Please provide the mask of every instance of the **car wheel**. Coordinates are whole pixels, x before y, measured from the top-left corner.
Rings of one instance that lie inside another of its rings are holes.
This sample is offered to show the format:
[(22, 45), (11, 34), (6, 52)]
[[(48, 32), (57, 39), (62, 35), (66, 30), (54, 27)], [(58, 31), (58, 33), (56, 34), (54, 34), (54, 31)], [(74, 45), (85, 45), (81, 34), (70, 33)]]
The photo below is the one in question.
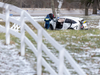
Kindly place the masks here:
[(54, 30), (52, 25), (50, 23), (50, 25), (49, 29), (52, 30)]

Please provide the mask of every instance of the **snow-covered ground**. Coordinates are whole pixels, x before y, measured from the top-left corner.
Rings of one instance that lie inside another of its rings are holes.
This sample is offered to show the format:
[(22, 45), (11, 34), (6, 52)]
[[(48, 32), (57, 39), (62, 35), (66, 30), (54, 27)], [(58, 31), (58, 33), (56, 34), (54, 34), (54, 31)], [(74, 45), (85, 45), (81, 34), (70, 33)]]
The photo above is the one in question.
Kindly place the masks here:
[(98, 15), (91, 15), (89, 16), (80, 16), (85, 19), (83, 20), (86, 20), (88, 22), (89, 28), (100, 28), (100, 16)]
[[(0, 41), (0, 75), (34, 75), (32, 74), (36, 72), (34, 70), (31, 66), (30, 62), (25, 59), (25, 58), (20, 56), (19, 54), (19, 50), (16, 47), (16, 45), (8, 45), (10, 46), (4, 45), (2, 42), (4, 41)], [(79, 65), (83, 68), (86, 73), (88, 73), (88, 75), (100, 75), (100, 50), (99, 48), (95, 49), (93, 49), (89, 47), (81, 47), (81, 49), (84, 49), (84, 52), (80, 53), (82, 52), (78, 53), (72, 52), (69, 53), (76, 59), (77, 62), (78, 60)], [(100, 17), (98, 16), (91, 16), (87, 17), (81, 16), (83, 18), (88, 22), (89, 26), (89, 28), (96, 28), (100, 27), (99, 25), (99, 21)], [(34, 20), (38, 21), (39, 20), (40, 22), (40, 19), (43, 20), (43, 17), (39, 19), (38, 18), (40, 17), (35, 17), (36, 19)], [(100, 36), (100, 35), (93, 35), (92, 33), (88, 35), (85, 36)], [(46, 55), (42, 55), (48, 60), (49, 61), (48, 57)], [(72, 72), (73, 72), (75, 71), (71, 68), (68, 69)], [(69, 64), (67, 60), (66, 62), (68, 67), (69, 67), (71, 66), (67, 64)], [(77, 45), (79, 45), (73, 42), (70, 43)], [(78, 75), (74, 73), (73, 73), (72, 75)], [(54, 52), (56, 51), (52, 50), (53, 53), (56, 53)], [(77, 38), (73, 36), (72, 38)], [(88, 42), (85, 44), (89, 44)], [(52, 64), (50, 65), (54, 65), (56, 64)], [(54, 54), (57, 55), (59, 54)]]
[(35, 74), (35, 72), (33, 68), (31, 66), (29, 62), (29, 61), (26, 60), (25, 57), (20, 56), (19, 54), (19, 50), (16, 49), (16, 45), (8, 45), (8, 46), (3, 44), (3, 42), (4, 41), (0, 40), (0, 75), (31, 75)]
[[(72, 56), (78, 61), (79, 65), (83, 68), (86, 73), (88, 73), (88, 75), (100, 75), (100, 55), (99, 57), (100, 53), (100, 49), (97, 49), (93, 50), (87, 47), (86, 49), (88, 49), (88, 51), (84, 51), (83, 53), (71, 53)], [(84, 48), (84, 50), (85, 50), (85, 49)]]
[[(87, 74), (88, 75), (100, 75), (100, 48), (94, 49), (93, 49), (89, 47), (88, 47), (84, 46), (86, 47), (81, 47), (81, 49), (85, 50), (81, 52), (75, 52), (68, 50), (71, 55), (77, 62), (80, 66)], [(65, 64), (70, 72), (71, 74), (72, 75), (77, 75), (79, 74), (75, 73), (75, 70), (71, 67), (70, 63), (66, 60), (65, 59)], [(52, 53), (56, 55), (58, 58), (59, 53), (58, 55), (57, 51), (52, 47), (50, 48)], [(50, 59), (48, 59), (48, 58), (45, 54), (44, 57), (46, 57), (48, 61), (49, 63)], [(55, 64), (52, 64), (50, 63), (51, 66), (55, 66)], [(76, 45), (76, 43), (71, 42), (71, 43)], [(61, 45), (64, 46), (66, 45)], [(87, 44), (89, 44), (88, 42)]]
[[(69, 52), (72, 56), (82, 68), (87, 74), (88, 75), (100, 75), (100, 48), (96, 48), (94, 49), (90, 47), (88, 47), (89, 43), (90, 45), (94, 44), (96, 44), (92, 42), (91, 44), (91, 41), (96, 40), (97, 40), (95, 37), (94, 39), (88, 42), (85, 42), (81, 48), (80, 45), (81, 44), (83, 43), (79, 41), (78, 43), (72, 42), (74, 41), (68, 42), (67, 40), (66, 44), (62, 45), (62, 46), (66, 47), (64, 46), (69, 46), (70, 42), (72, 46), (73, 45), (74, 45), (78, 47), (84, 51), (80, 52), (76, 51), (76, 53), (74, 50), (74, 52), (69, 49), (68, 52), (69, 50)], [(100, 18), (98, 15), (93, 15), (89, 16), (80, 16), (85, 19), (88, 23), (89, 29), (96, 28), (100, 28), (99, 22)], [(65, 60), (66, 65), (71, 73), (71, 75), (77, 75), (79, 74), (75, 74), (75, 71), (71, 66), (67, 60)], [(87, 37), (92, 36), (94, 36), (97, 37), (95, 36), (99, 37), (100, 35), (100, 34), (96, 35), (95, 35), (92, 33), (88, 34), (87, 32), (87, 35), (82, 35)], [(53, 47), (51, 48), (50, 48), (52, 52), (53, 53), (58, 57), (57, 51), (55, 51)], [(69, 38), (66, 36), (70, 36), (68, 34), (66, 35), (62, 35), (67, 37), (68, 38), (65, 39), (71, 39)], [(56, 35), (56, 33), (52, 32), (51, 35)], [(75, 36), (72, 36), (72, 38), (77, 38)], [(60, 36), (56, 36), (59, 38), (60, 38)], [(79, 38), (77, 36), (78, 40)], [(59, 43), (61, 43), (60, 40)], [(47, 41), (46, 42), (47, 44)]]

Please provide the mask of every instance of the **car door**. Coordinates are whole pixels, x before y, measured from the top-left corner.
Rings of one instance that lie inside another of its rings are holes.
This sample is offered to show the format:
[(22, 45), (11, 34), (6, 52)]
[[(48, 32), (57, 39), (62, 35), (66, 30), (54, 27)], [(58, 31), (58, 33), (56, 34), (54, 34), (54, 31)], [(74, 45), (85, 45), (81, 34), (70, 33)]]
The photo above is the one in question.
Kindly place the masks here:
[(75, 26), (77, 22), (76, 22), (73, 20), (69, 19), (65, 19), (65, 22), (63, 24), (63, 29), (74, 29)]
[(65, 19), (65, 22), (63, 24), (63, 29), (68, 29), (70, 27), (71, 23), (70, 19)]
[(72, 24), (71, 27), (76, 30), (77, 29), (79, 25), (77, 21), (73, 20), (71, 20)]

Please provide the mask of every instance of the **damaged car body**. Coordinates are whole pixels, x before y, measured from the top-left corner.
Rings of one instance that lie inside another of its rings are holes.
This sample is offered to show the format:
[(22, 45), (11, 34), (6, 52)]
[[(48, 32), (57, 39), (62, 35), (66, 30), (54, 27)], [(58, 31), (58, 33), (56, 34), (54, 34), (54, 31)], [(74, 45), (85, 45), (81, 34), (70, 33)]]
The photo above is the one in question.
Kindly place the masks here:
[(50, 28), (48, 29), (53, 30), (57, 30), (61, 29), (62, 30), (67, 29), (80, 30), (84, 29), (87, 30), (88, 29), (88, 25), (86, 21), (85, 22), (83, 18), (73, 17), (68, 17), (64, 16), (66, 17), (61, 17), (57, 19), (55, 18), (53, 18), (50, 22)]

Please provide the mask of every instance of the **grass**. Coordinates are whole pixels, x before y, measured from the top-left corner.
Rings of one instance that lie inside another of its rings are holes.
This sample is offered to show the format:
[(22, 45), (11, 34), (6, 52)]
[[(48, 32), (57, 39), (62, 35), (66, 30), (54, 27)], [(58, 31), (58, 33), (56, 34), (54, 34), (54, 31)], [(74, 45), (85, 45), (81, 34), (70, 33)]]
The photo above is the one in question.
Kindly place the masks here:
[(5, 40), (5, 33), (0, 33), (0, 38), (1, 40)]
[[(75, 52), (85, 51), (84, 50), (84, 48), (82, 49), (81, 47), (85, 47), (96, 48), (100, 48), (100, 41), (99, 43), (100, 36), (97, 35), (100, 35), (99, 31), (100, 33), (100, 30), (98, 29), (90, 29), (88, 30), (62, 30), (54, 31), (48, 30), (48, 33), (51, 34), (52, 37), (56, 39), (54, 40), (57, 40), (59, 43), (64, 45), (65, 44), (66, 44), (65, 48), (68, 50)], [(90, 36), (90, 34), (94, 35), (96, 36)]]
[[(100, 45), (99, 40), (100, 40), (100, 36), (98, 36), (100, 31), (99, 29), (90, 29), (88, 30), (53, 30), (53, 31), (51, 30), (47, 30), (47, 31), (54, 39), (60, 43), (60, 44), (65, 45), (65, 48), (71, 51), (72, 50), (73, 52), (73, 50), (77, 51), (76, 50), (80, 51), (84, 50), (80, 48), (85, 46), (83, 45), (86, 45), (86, 47), (95, 48), (100, 48), (99, 45)], [(36, 43), (34, 39), (26, 32), (25, 35), (29, 38), (31, 42), (35, 44), (36, 47)], [(18, 38), (17, 38), (12, 35), (11, 34), (11, 38), (12, 44), (14, 42), (19, 43), (18, 40)], [(37, 30), (35, 28), (31, 23), (27, 22), (27, 23), (32, 30), (37, 34)], [(0, 33), (0, 39), (5, 39), (4, 33)], [(43, 40), (43, 42), (49, 47), (51, 47), (51, 44), (47, 42), (48, 43), (45, 43), (46, 41), (47, 40)], [(39, 22), (39, 24), (43, 27), (44, 26), (44, 22)], [(0, 22), (1, 26), (2, 25), (6, 24), (4, 22)], [(90, 34), (94, 35), (96, 36), (89, 36)], [(10, 23), (11, 25), (13, 24), (11, 23)], [(89, 44), (86, 44), (87, 43)]]
[[(70, 52), (81, 53), (85, 51), (89, 51), (87, 50), (93, 49), (100, 48), (100, 41), (99, 43), (100, 37), (100, 29), (92, 29), (94, 28), (87, 30), (46, 30), (54, 39), (64, 47)], [(31, 60), (31, 58), (36, 58), (36, 57), (33, 53), (28, 47), (26, 44), (26, 59)], [(53, 47), (52, 46), (43, 36), (43, 41), (46, 46), (50, 49), (51, 49), (51, 53), (52, 51), (55, 55), (55, 53), (60, 53)], [(12, 44), (18, 43), (17, 47), (19, 50), (20, 46), (20, 39), (17, 38), (12, 35), (11, 36), (11, 40)], [(27, 37), (35, 46), (37, 49), (37, 44), (35, 40), (30, 36), (28, 32), (25, 32), (25, 34)], [(32, 24), (27, 22), (27, 23), (32, 30), (37, 34), (37, 30), (35, 28)], [(0, 33), (0, 38), (1, 40), (5, 40), (5, 33)], [(42, 27), (44, 26), (44, 22), (39, 22), (39, 23)], [(88, 47), (91, 49), (86, 49), (84, 49)], [(4, 25), (4, 23), (0, 23), (0, 24)], [(33, 66), (32, 64), (33, 68), (35, 66), (36, 68), (36, 65)], [(95, 57), (96, 57), (96, 55), (92, 56)], [(100, 55), (97, 56), (100, 57)], [(32, 62), (34, 62), (33, 60)], [(45, 72), (44, 70), (43, 72)], [(58, 55), (57, 56), (58, 58)], [(36, 63), (36, 60), (35, 61)]]

